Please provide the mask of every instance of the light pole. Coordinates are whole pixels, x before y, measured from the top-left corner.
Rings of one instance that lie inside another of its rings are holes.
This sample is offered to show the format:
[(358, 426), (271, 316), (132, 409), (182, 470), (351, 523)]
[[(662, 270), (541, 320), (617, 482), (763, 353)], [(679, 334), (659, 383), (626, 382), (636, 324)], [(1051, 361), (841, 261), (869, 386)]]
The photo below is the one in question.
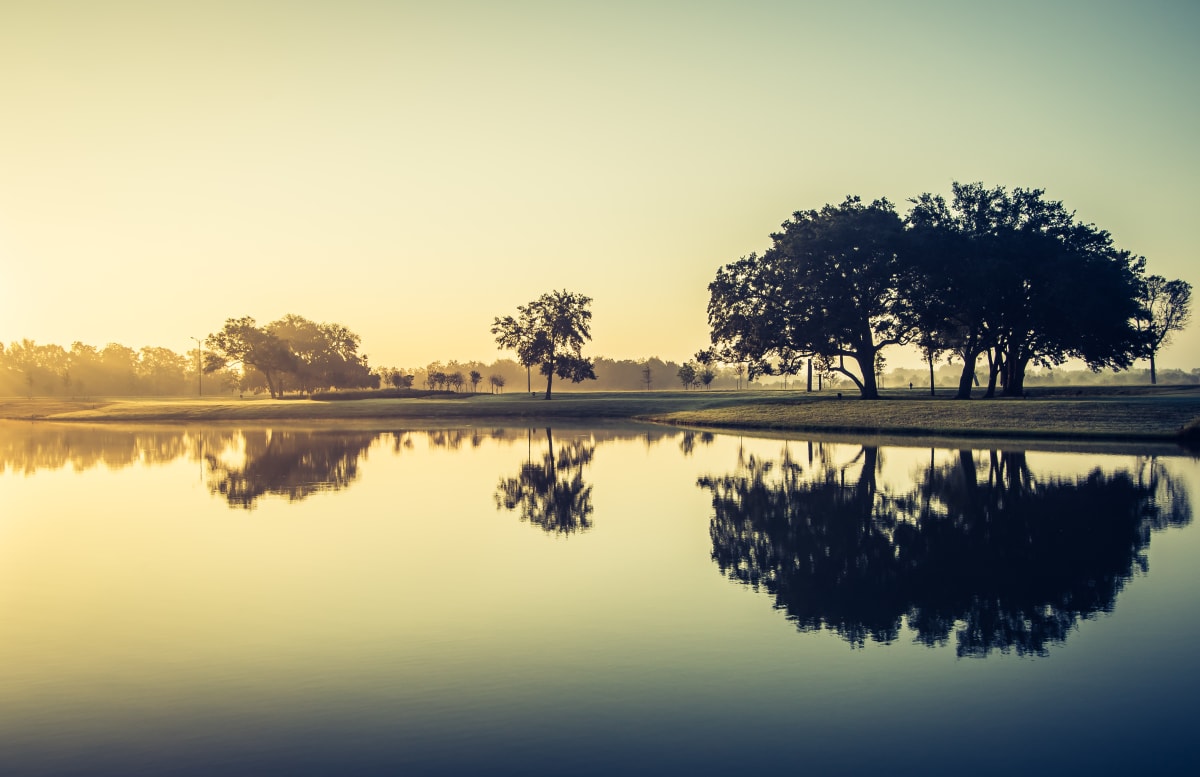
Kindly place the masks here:
[(197, 364), (198, 386), (198, 396), (202, 396), (202, 376), (201, 361), (202, 349), (201, 342), (198, 338), (193, 337), (189, 338), (193, 340), (197, 343)]

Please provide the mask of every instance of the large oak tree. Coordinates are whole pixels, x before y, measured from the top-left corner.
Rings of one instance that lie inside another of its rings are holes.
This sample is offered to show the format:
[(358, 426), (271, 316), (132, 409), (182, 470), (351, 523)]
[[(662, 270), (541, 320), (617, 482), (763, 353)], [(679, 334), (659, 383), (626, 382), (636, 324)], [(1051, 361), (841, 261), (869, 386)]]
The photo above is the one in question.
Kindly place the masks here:
[(818, 356), (854, 382), (863, 398), (877, 398), (876, 362), (879, 351), (889, 345), (906, 343), (913, 331), (912, 294), (914, 279), (906, 252), (904, 225), (887, 199), (865, 204), (857, 197), (849, 197), (841, 204), (795, 213), (772, 238), (773, 244), (762, 255), (752, 254), (720, 269), (711, 285), (708, 312), (712, 342), (725, 361), (750, 363), (753, 372), (794, 371), (799, 356)]
[(1140, 349), (1135, 323), (1139, 312), (1137, 296), (1144, 260), (1114, 247), (1109, 233), (1079, 221), (1059, 202), (1046, 199), (1042, 190), (1017, 188), (1010, 192), (1001, 187), (954, 183), (952, 202), (928, 193), (914, 199), (908, 221), (918, 257), (920, 285), (914, 301), (921, 325), (923, 345), (954, 351), (964, 362), (957, 396), (969, 397), (978, 356), (987, 354), (990, 366), (989, 395), (999, 375), (1005, 396), (1021, 396), (1026, 368), (1032, 363), (1049, 367), (1077, 357), (1092, 367), (1128, 368)]

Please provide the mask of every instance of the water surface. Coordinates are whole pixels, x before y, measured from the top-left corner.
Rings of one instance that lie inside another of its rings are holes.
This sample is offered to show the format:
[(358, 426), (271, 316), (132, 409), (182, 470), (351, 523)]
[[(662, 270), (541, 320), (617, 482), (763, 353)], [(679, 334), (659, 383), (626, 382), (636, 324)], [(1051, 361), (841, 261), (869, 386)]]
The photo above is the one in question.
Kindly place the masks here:
[(1198, 766), (1187, 736), (1200, 711), (1193, 654), (1200, 634), (1193, 502), (1200, 486), (1198, 462), (1167, 449), (1094, 449), (1078, 453), (944, 444), (907, 446), (714, 435), (650, 427), (405, 429), (205, 426), (133, 427), (0, 423), (0, 772), (18, 774), (720, 774), (764, 769), (820, 773), (1056, 773), (1183, 772)]

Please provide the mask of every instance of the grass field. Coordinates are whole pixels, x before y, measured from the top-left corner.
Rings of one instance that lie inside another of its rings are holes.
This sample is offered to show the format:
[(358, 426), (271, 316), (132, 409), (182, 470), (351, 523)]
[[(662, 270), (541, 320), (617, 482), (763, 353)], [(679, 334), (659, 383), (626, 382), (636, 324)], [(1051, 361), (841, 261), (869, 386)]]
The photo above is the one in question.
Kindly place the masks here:
[(638, 419), (681, 425), (706, 427), (906, 435), (939, 435), (1017, 438), (1166, 440), (1176, 438), (1183, 426), (1200, 422), (1200, 386), (1042, 390), (1025, 399), (954, 401), (948, 396), (933, 398), (921, 391), (895, 390), (877, 402), (866, 402), (829, 392), (810, 394), (798, 391), (565, 392), (548, 401), (522, 393), (343, 401), (208, 398), (198, 399), (113, 398), (88, 400), (0, 398), (0, 418), (51, 421), (187, 422), (280, 420), (311, 421), (406, 419), (521, 421)]

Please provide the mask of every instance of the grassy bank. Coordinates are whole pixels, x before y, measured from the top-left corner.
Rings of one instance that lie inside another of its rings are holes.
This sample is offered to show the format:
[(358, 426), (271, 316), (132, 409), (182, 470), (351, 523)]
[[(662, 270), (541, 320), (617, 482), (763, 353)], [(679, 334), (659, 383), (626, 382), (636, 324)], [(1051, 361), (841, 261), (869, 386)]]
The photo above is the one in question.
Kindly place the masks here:
[(0, 399), (0, 418), (96, 422), (323, 421), (377, 419), (409, 419), (523, 421), (641, 419), (679, 425), (725, 428), (903, 435), (943, 435), (1003, 438), (1173, 440), (1183, 426), (1200, 419), (1200, 387), (1134, 387), (1105, 390), (1056, 389), (1022, 399), (959, 401), (901, 389), (876, 402), (865, 402), (828, 392), (817, 394), (790, 391), (634, 392), (562, 393), (549, 402), (523, 393), (336, 401), (248, 399), (163, 399), (131, 398), (84, 400)]

